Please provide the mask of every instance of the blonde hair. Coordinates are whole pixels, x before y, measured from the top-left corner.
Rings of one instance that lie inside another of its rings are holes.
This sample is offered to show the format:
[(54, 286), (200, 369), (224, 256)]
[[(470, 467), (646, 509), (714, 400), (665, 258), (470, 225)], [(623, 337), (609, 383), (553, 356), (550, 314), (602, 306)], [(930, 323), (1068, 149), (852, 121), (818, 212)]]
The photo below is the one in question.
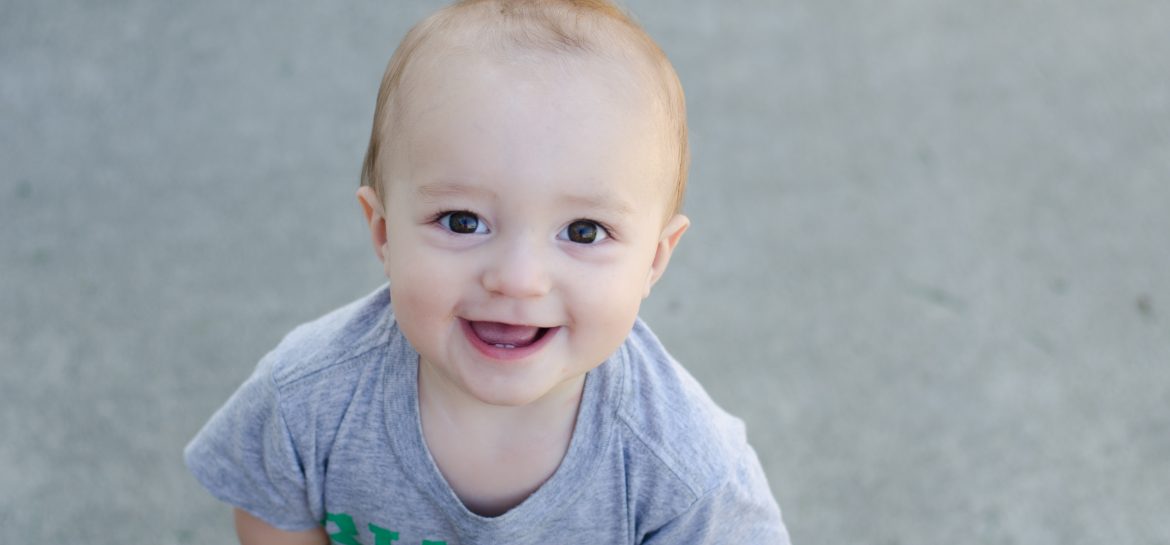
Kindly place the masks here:
[(650, 68), (649, 80), (657, 84), (659, 96), (678, 146), (677, 176), (670, 209), (675, 213), (681, 210), (689, 166), (689, 152), (684, 94), (677, 73), (660, 48), (632, 18), (609, 0), (462, 0), (437, 12), (413, 27), (402, 40), (387, 66), (378, 92), (370, 140), (361, 173), (361, 184), (372, 188), (382, 196), (380, 153), (397, 120), (396, 105), (402, 92), (404, 76), (421, 48), (436, 36), (448, 34), (454, 29), (473, 29), (482, 42), (475, 45), (490, 49), (511, 51), (519, 49), (539, 52), (601, 54), (615, 51), (614, 42), (638, 54)]

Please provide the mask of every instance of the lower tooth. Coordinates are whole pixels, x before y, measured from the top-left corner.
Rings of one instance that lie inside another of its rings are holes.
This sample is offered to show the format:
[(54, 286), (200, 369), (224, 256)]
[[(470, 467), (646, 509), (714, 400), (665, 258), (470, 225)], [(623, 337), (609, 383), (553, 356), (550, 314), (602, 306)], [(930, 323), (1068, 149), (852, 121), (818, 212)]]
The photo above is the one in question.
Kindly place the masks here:
[(507, 344), (496, 344), (494, 345), (498, 348), (503, 348), (510, 349), (515, 348), (515, 345)]

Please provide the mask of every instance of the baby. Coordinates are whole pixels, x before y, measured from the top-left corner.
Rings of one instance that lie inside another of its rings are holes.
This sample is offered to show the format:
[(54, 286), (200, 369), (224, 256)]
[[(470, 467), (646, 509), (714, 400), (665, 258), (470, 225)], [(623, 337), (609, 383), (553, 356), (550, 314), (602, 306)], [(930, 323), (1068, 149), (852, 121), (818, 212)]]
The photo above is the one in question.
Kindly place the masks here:
[(415, 26), (400, 44), (382, 80), (358, 198), (389, 285), (290, 333), (195, 437), (184, 453), (188, 467), (213, 495), (234, 506), (241, 543), (436, 544), (609, 544), (788, 543), (787, 531), (741, 422), (718, 408), (637, 317), (640, 304), (663, 273), (689, 221), (680, 211), (688, 164), (684, 98), (677, 76), (660, 49), (629, 17), (605, 0), (473, 0), (456, 3)]

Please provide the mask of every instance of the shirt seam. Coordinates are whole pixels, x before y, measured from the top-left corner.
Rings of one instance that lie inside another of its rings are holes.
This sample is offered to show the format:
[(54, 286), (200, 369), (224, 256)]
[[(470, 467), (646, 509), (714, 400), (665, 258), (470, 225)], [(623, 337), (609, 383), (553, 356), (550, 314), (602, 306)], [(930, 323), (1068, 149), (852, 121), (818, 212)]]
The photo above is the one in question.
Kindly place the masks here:
[(701, 489), (686, 478), (676, 469), (675, 465), (663, 457), (641, 434), (637, 432), (625, 414), (620, 414), (619, 417), (623, 426), (627, 429), (630, 435), (636, 440), (661, 464), (666, 468), (675, 479), (683, 484), (693, 496), (697, 498), (702, 496), (708, 492)]
[[(306, 465), (301, 452), (302, 448), (301, 441), (288, 424), (281, 389), (274, 376), (269, 377), (273, 389), (274, 401), (283, 431), (287, 434), (290, 440), (292, 453), (299, 472), (303, 479), (307, 479)], [(318, 526), (319, 522), (309, 511), (309, 517), (305, 520), (308, 525), (303, 528), (307, 530)], [(302, 489), (306, 510), (311, 511), (308, 495), (307, 482)]]
[(358, 353), (351, 355), (328, 364), (320, 368), (299, 376), (281, 381), (277, 381), (277, 372), (276, 365), (274, 365), (270, 377), (275, 388), (280, 391), (286, 388), (290, 388), (303, 381), (313, 378), (320, 374), (334, 370), (339, 367), (348, 364), (377, 350), (384, 348), (384, 343), (375, 343), (375, 344)]

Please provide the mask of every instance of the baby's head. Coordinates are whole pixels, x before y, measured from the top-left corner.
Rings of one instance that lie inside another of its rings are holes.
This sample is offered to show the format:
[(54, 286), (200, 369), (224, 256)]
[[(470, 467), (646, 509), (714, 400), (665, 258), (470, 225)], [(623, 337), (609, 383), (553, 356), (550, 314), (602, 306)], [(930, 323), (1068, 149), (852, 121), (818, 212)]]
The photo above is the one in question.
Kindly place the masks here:
[(673, 249), (689, 223), (679, 211), (687, 167), (685, 110), (681, 87), (672, 67), (649, 37), (619, 10), (604, 1), (482, 0), (461, 2), (429, 18), (410, 31), (390, 62), (378, 96), (373, 132), (358, 195), (369, 223), (376, 253), (389, 280), (396, 323), (420, 356), (420, 379), (445, 384), (445, 390), (493, 405), (523, 405), (580, 387), (583, 374), (602, 363), (627, 338), (642, 300), (665, 270)]
[[(393, 168), (388, 152), (409, 127), (405, 125), (412, 105), (410, 97), (428, 93), (411, 77), (427, 65), (441, 64), (450, 56), (482, 56), (509, 63), (571, 64), (575, 61), (590, 60), (610, 65), (633, 91), (647, 94), (656, 113), (661, 114), (662, 130), (658, 135), (671, 150), (672, 169), (664, 173), (671, 184), (668, 209), (672, 215), (681, 211), (689, 167), (689, 151), (684, 93), (677, 75), (664, 53), (636, 22), (608, 0), (462, 0), (434, 14), (411, 29), (397, 49), (384, 74), (377, 98), (372, 132), (361, 174), (361, 185), (371, 187), (384, 198), (387, 169)], [(441, 85), (460, 85), (461, 74), (448, 72)], [(603, 78), (613, 74), (594, 74)]]

